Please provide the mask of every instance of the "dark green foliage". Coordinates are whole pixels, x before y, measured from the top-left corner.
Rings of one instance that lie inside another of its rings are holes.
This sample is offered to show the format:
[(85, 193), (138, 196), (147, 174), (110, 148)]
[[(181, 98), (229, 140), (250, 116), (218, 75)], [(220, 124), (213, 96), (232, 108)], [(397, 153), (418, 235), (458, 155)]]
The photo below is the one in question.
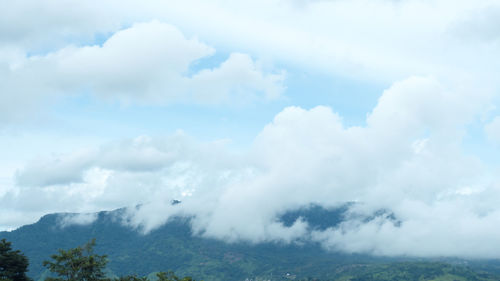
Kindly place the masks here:
[(185, 277), (181, 278), (176, 276), (172, 271), (167, 271), (169, 272), (161, 272), (157, 273), (157, 275), (158, 281), (196, 281), (190, 277)]
[(150, 280), (146, 277), (138, 277), (135, 275), (129, 275), (125, 276), (121, 276), (118, 278), (114, 280), (116, 281), (146, 281)]
[(312, 204), (308, 206), (295, 210), (289, 211), (281, 215), (279, 219), (285, 226), (290, 227), (295, 223), (297, 219), (301, 218), (307, 221), (310, 228), (320, 230), (324, 230), (330, 227), (334, 227), (343, 221), (345, 214), (349, 208), (352, 204), (348, 203), (338, 208), (326, 209), (318, 205)]
[[(151, 281), (146, 277), (138, 277), (135, 275), (128, 275), (113, 279), (107, 278), (105, 276), (105, 270), (107, 262), (107, 256), (94, 254), (93, 249), (95, 245), (95, 239), (93, 239), (82, 246), (67, 250), (59, 249), (59, 254), (55, 254), (50, 257), (55, 261), (44, 261), (43, 265), (49, 268), (51, 272), (60, 276), (57, 278), (49, 277), (44, 280), (48, 281), (112, 281)], [(196, 281), (189, 277), (179, 278), (171, 271), (166, 272), (160, 272), (156, 274), (156, 281)]]
[[(190, 277), (184, 277), (182, 278), (175, 275), (173, 271), (169, 271), (167, 272), (158, 272), (156, 275), (156, 279), (153, 280), (156, 281), (196, 281)], [(148, 276), (142, 277), (138, 277), (135, 275), (128, 275), (126, 276), (122, 276), (113, 280), (114, 281), (153, 281), (147, 277)]]
[(139, 277), (135, 275), (128, 275), (119, 277), (111, 280), (111, 279), (108, 281), (162, 281), (196, 281), (190, 277), (182, 277), (182, 278), (175, 275), (173, 271), (169, 271), (167, 272), (158, 272), (155, 279), (151, 279), (146, 276), (142, 277)]
[(473, 281), (488, 281), (499, 280), (500, 276), (486, 273), (478, 273), (466, 267), (460, 266), (454, 266), (449, 264), (438, 262), (405, 262), (401, 263), (379, 264), (363, 264), (353, 265), (343, 268), (338, 274), (334, 280), (355, 281), (397, 281), (401, 280), (416, 281), (430, 280), (439, 281), (464, 281), (468, 280)]
[[(36, 224), (25, 226), (11, 232), (0, 232), (0, 238), (8, 238), (30, 258), (30, 276), (40, 279), (48, 274), (42, 266), (42, 261), (59, 249), (66, 249), (81, 245), (95, 236), (99, 242), (95, 247), (95, 253), (108, 255), (109, 261), (106, 272), (111, 276), (123, 276), (117, 280), (130, 281), (146, 281), (143, 276), (170, 268), (179, 276), (191, 276), (197, 280), (243, 280), (247, 278), (255, 280), (291, 280), (291, 275), (297, 280), (338, 280), (351, 280), (355, 278), (364, 278), (368, 280), (386, 280), (382, 272), (391, 270), (391, 264), (397, 267), (391, 275), (403, 277), (412, 272), (416, 274), (420, 269), (430, 274), (436, 270), (448, 276), (469, 276), (482, 277), (470, 270), (460, 270), (465, 267), (456, 267), (456, 274), (441, 268), (445, 266), (439, 262), (437, 268), (426, 266), (424, 270), (413, 267), (404, 268), (402, 261), (414, 263), (415, 259), (405, 258), (386, 258), (340, 253), (326, 252), (317, 244), (304, 241), (298, 244), (263, 243), (259, 244), (239, 243), (228, 244), (223, 241), (192, 236), (189, 219), (178, 218), (145, 235), (129, 227), (123, 226), (120, 220), (124, 209), (111, 212), (100, 212), (95, 223), (88, 225), (73, 225), (62, 228), (58, 225), (62, 215), (47, 215)], [(320, 229), (336, 223), (341, 219), (343, 210), (332, 210), (325, 212), (313, 206), (305, 211), (295, 212), (289, 215), (284, 214), (283, 221), (293, 222), (298, 216), (313, 221), (315, 226)], [(480, 269), (485, 271), (493, 265), (500, 263), (492, 261), (492, 264), (480, 263), (488, 266)], [(491, 278), (486, 274), (483, 279), (469, 279), (472, 280), (500, 280)], [(460, 260), (452, 261), (457, 264), (465, 264)], [(467, 280), (462, 277), (455, 280)], [(470, 260), (469, 265), (474, 265)]]
[(94, 236), (99, 243), (95, 248), (96, 253), (107, 254), (109, 258), (108, 267), (110, 274), (144, 276), (151, 273), (171, 269), (181, 276), (189, 275), (198, 280), (238, 280), (242, 277), (275, 276), (291, 271), (298, 276), (323, 276), (333, 268), (341, 264), (356, 262), (369, 262), (375, 259), (367, 256), (325, 252), (318, 244), (294, 244), (266, 243), (258, 244), (240, 243), (228, 244), (223, 241), (192, 236), (189, 219), (177, 218), (146, 235), (121, 224), (120, 218), (124, 209), (111, 212), (100, 212), (95, 223), (88, 225), (73, 225), (62, 228), (58, 225), (62, 215), (46, 215), (36, 224), (24, 226), (12, 232), (0, 232), (0, 238), (4, 236), (12, 240), (24, 251), (31, 261), (30, 274), (37, 279), (45, 275), (42, 261), (46, 259), (49, 253), (53, 253), (60, 249), (68, 249), (84, 243)]
[(93, 249), (95, 245), (95, 239), (93, 239), (82, 246), (67, 250), (58, 250), (59, 254), (55, 254), (51, 256), (52, 261), (44, 261), (43, 265), (47, 267), (51, 272), (56, 274), (60, 277), (50, 277), (45, 280), (52, 281), (102, 281), (106, 280), (104, 270), (108, 261), (106, 255), (99, 255), (94, 253)]
[(27, 257), (18, 250), (12, 250), (11, 243), (3, 239), (0, 242), (0, 280), (19, 281), (27, 281), (32, 279), (27, 277), (26, 272), (28, 271), (28, 267), (29, 263)]

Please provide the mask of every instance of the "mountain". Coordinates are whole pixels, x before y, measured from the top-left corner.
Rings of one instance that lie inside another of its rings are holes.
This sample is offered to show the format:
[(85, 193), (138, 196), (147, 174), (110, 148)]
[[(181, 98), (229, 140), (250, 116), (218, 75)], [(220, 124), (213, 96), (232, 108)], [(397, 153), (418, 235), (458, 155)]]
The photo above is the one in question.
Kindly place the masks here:
[[(188, 218), (176, 218), (159, 228), (145, 235), (121, 224), (119, 219), (125, 210), (120, 209), (109, 212), (98, 212), (96, 221), (87, 225), (72, 225), (61, 227), (61, 222), (69, 214), (52, 214), (42, 217), (37, 223), (24, 226), (10, 232), (0, 232), (0, 239), (4, 238), (13, 243), (14, 248), (21, 250), (30, 260), (30, 276), (38, 280), (48, 274), (41, 262), (60, 249), (68, 249), (84, 244), (92, 238), (97, 238), (96, 253), (107, 254), (110, 261), (108, 265), (110, 275), (125, 275), (129, 274), (146, 275), (158, 271), (173, 270), (181, 276), (190, 275), (197, 279), (212, 280), (239, 280), (264, 278), (274, 280), (304, 279), (309, 277), (320, 278), (324, 280), (359, 280), (354, 278), (365, 278), (360, 280), (390, 280), (388, 279), (369, 279), (382, 277), (384, 272), (390, 272), (391, 276), (401, 276), (405, 274), (426, 272), (434, 276), (454, 276), (460, 280), (500, 280), (491, 274), (481, 275), (464, 267), (441, 263), (417, 262), (409, 259), (379, 258), (363, 255), (327, 252), (316, 243), (306, 242), (299, 244), (261, 243), (262, 244), (234, 243), (229, 244), (219, 240), (204, 238), (192, 235)], [(336, 225), (342, 221), (342, 216), (348, 207), (327, 210), (320, 206), (312, 206), (285, 213), (280, 218), (285, 225), (289, 225), (299, 217), (304, 218), (312, 227), (321, 229)]]

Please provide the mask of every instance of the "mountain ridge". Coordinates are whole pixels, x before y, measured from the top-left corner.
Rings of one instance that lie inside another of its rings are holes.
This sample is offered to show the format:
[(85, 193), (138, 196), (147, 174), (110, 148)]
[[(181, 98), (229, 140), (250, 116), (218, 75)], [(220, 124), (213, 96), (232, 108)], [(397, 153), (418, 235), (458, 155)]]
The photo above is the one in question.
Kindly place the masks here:
[[(258, 277), (267, 278), (279, 276), (285, 278), (289, 274), (299, 278), (312, 277), (326, 279), (336, 278), (350, 271), (345, 269), (357, 264), (367, 265), (364, 269), (388, 263), (420, 261), (412, 258), (399, 258), (377, 257), (366, 255), (326, 251), (318, 243), (307, 241), (289, 244), (272, 242), (254, 244), (247, 242), (226, 243), (220, 240), (193, 235), (189, 218), (175, 217), (162, 226), (146, 234), (124, 225), (120, 219), (126, 210), (122, 208), (111, 211), (103, 211), (95, 213), (95, 221), (88, 224), (77, 224), (63, 225), (64, 217), (79, 215), (78, 213), (63, 213), (49, 214), (42, 217), (36, 223), (24, 226), (9, 232), (0, 232), (0, 238), (4, 238), (12, 242), (14, 247), (24, 252), (30, 260), (29, 275), (35, 279), (43, 278), (47, 273), (41, 262), (60, 249), (69, 249), (83, 244), (92, 238), (97, 238), (96, 253), (109, 255), (109, 274), (113, 276), (135, 274), (143, 276), (158, 271), (173, 270), (181, 275), (191, 275), (197, 279), (212, 280), (241, 280)], [(309, 222), (312, 228), (321, 228), (338, 225), (342, 220), (347, 208), (327, 209), (314, 205), (282, 214), (279, 218), (286, 226), (300, 217)]]

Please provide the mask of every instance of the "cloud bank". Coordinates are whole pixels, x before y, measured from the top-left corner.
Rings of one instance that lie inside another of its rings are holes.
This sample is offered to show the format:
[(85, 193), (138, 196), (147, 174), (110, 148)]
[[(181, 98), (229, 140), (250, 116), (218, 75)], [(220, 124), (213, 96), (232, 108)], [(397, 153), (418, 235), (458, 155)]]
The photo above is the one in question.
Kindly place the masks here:
[[(383, 93), (376, 106), (367, 117), (366, 126), (345, 127), (340, 116), (328, 107), (320, 106), (309, 109), (289, 107), (280, 112), (255, 138), (251, 148), (243, 152), (234, 152), (220, 142), (208, 143), (198, 142), (181, 132), (171, 137), (140, 137), (107, 144), (95, 149), (35, 161), (17, 172), (17, 184), (22, 188), (16, 193), (9, 193), (2, 198), (2, 205), (14, 209), (39, 207), (38, 212), (50, 211), (38, 203), (50, 200), (57, 209), (87, 212), (104, 208), (130, 206), (123, 222), (145, 234), (167, 222), (173, 216), (193, 216), (192, 227), (195, 235), (234, 241), (249, 241), (255, 243), (266, 241), (291, 242), (304, 239), (320, 242), (326, 249), (381, 255), (484, 257), (499, 258), (494, 248), (500, 247), (499, 208), (495, 199), (500, 195), (499, 180), (479, 159), (464, 152), (461, 147), (462, 130), (482, 111), (482, 104), (468, 103), (468, 95), (447, 87), (435, 79), (427, 77), (411, 77), (395, 83)], [(307, 222), (299, 219), (289, 228), (277, 220), (283, 212), (315, 203), (326, 208), (340, 206), (346, 202), (358, 202), (350, 208), (345, 221), (335, 228), (310, 231)], [(379, 216), (369, 221), (361, 219), (380, 209), (391, 210), (400, 222), (396, 224), (389, 216)], [(172, 206), (172, 199), (180, 199), (184, 203)]]
[(0, 98), (0, 121), (17, 120), (21, 119), (32, 111), (36, 111), (64, 97), (90, 94), (101, 100), (126, 104), (169, 105), (167, 104), (190, 103), (206, 105), (237, 104), (241, 105), (262, 100), (272, 100), (280, 98), (285, 88), (284, 83), (285, 71), (271, 72), (265, 71), (263, 65), (253, 59), (247, 54), (234, 52), (219, 65), (213, 68), (205, 68), (190, 74), (193, 66), (202, 59), (210, 57), (215, 53), (215, 49), (194, 38), (187, 38), (174, 26), (157, 21), (138, 23), (114, 33), (101, 45), (90, 45), (82, 46), (70, 45), (46, 54), (20, 57), (6, 57), (4, 62), (0, 61), (0, 90), (3, 94)]
[[(493, 145), (500, 141), (500, 118), (493, 108), (498, 104), (499, 40), (497, 29), (500, 7), (497, 0), (472, 1), (368, 0), (307, 1), (258, 0), (252, 1), (133, 1), (125, 0), (68, 2), (55, 0), (21, 1), (5, 2), (0, 13), (0, 124), (31, 118), (66, 97), (86, 96), (93, 100), (130, 105), (168, 106), (174, 104), (233, 107), (258, 101), (278, 100), (285, 95), (286, 67), (387, 86), (361, 126), (346, 126), (337, 108), (289, 106), (283, 109), (256, 135), (249, 149), (234, 151), (222, 141), (202, 142), (180, 132), (170, 136), (143, 136), (113, 140), (98, 146), (66, 153), (40, 156), (17, 170), (14, 186), (0, 191), (0, 225), (14, 226), (33, 221), (46, 212), (88, 212), (130, 206), (124, 222), (146, 234), (177, 215), (193, 217), (192, 226), (195, 234), (230, 241), (274, 241), (291, 242), (304, 239), (320, 242), (326, 249), (382, 255), (500, 257), (496, 249), (500, 247), (498, 165), (484, 162), (467, 148), (469, 125), (479, 122), (479, 129)], [(280, 213), (314, 203), (328, 208), (342, 205), (346, 202), (355, 202), (344, 222), (335, 228), (311, 231), (302, 219), (286, 227), (276, 219)], [(386, 215), (368, 221), (361, 219), (380, 209), (389, 210), (402, 222), (397, 224)], [(91, 214), (67, 218), (62, 224), (92, 222)], [(227, 54), (214, 64), (206, 64), (217, 52)], [(174, 207), (169, 202), (179, 198), (183, 203)]]
[[(51, 0), (31, 1), (23, 0), (5, 4), (0, 15), (0, 90), (3, 94), (0, 98), (0, 120), (19, 120), (50, 105), (62, 95), (91, 92), (100, 98), (115, 100), (127, 103), (134, 102), (156, 104), (175, 103), (228, 104), (280, 97), (283, 91), (284, 71), (263, 67), (278, 63), (362, 81), (375, 81), (389, 84), (413, 75), (437, 77), (452, 84), (456, 81), (481, 95), (497, 91), (499, 48), (495, 28), (500, 8), (496, 0), (486, 0), (477, 2), (442, 0), (430, 2), (417, 0), (397, 1), (382, 0), (328, 1), (254, 1), (229, 3), (218, 1), (187, 0), (182, 2), (150, 0), (139, 4), (135, 1), (85, 1), (77, 4)], [(203, 69), (193, 75), (185, 75), (190, 65), (213, 54), (215, 49), (204, 43), (204, 39), (223, 50), (239, 50), (213, 69)], [(255, 62), (247, 53), (263, 59), (264, 63)]]

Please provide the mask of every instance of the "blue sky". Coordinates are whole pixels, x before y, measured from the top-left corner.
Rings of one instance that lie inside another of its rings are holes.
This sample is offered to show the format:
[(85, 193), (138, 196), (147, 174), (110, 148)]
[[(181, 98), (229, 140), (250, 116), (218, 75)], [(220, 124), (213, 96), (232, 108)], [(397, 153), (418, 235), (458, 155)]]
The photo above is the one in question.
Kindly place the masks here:
[[(210, 106), (187, 104), (177, 104), (164, 106), (146, 105), (124, 105), (114, 102), (105, 102), (97, 101), (87, 94), (83, 94), (59, 101), (52, 109), (48, 118), (53, 119), (43, 124), (50, 130), (60, 131), (66, 129), (69, 134), (85, 134), (102, 136), (106, 138), (131, 137), (138, 135), (156, 135), (171, 134), (178, 130), (182, 130), (189, 134), (205, 141), (221, 139), (232, 139), (237, 146), (248, 146), (261, 129), (277, 114), (284, 108), (288, 106), (299, 106), (305, 108), (312, 108), (318, 105), (328, 106), (341, 115), (346, 126), (365, 126), (366, 116), (374, 107), (384, 88), (381, 84), (353, 81), (349, 79), (324, 74), (320, 72), (313, 73), (287, 67), (286, 89), (281, 98), (275, 101), (260, 101), (234, 107), (223, 105), (214, 105)], [(54, 118), (60, 122), (53, 123)], [(207, 65), (196, 65), (203, 68)]]
[[(496, 1), (347, 0), (297, 1), (145, 1), (85, 1), (71, 3), (45, 0), (9, 2), (0, 14), (0, 196), (0, 229), (12, 229), (37, 220), (41, 215), (53, 212), (92, 212), (142, 204), (139, 210), (131, 211), (127, 222), (139, 231), (149, 232), (178, 214), (194, 216), (193, 230), (206, 236), (231, 240), (292, 242), (307, 237), (330, 249), (386, 255), (498, 257), (490, 248), (500, 247), (498, 155), (500, 146), (499, 83), (500, 37), (497, 29), (500, 7)], [(275, 220), (278, 213), (313, 203), (329, 207), (353, 201), (362, 203), (351, 209), (353, 216), (338, 228), (312, 233), (300, 219), (289, 228)], [(397, 227), (387, 220), (367, 222), (358, 219), (380, 208), (391, 209), (404, 224)], [(168, 201), (181, 198), (182, 208), (172, 210)], [(452, 239), (446, 237), (449, 230), (461, 233)], [(424, 242), (419, 247), (402, 238)], [(73, 223), (90, 223), (87, 218)]]

